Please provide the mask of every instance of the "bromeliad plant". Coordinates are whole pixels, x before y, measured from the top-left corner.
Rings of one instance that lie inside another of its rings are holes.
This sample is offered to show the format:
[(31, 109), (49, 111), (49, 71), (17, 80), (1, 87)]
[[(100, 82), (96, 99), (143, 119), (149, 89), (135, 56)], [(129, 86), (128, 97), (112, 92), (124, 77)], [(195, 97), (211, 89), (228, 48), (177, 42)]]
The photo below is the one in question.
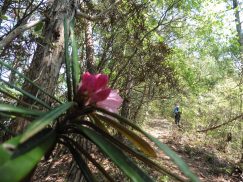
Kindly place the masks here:
[[(80, 73), (78, 63), (77, 49), (73, 30), (74, 26), (72, 22), (70, 28), (71, 35), (72, 61), (69, 60), (68, 44), (69, 40), (67, 30), (68, 25), (64, 19), (65, 37), (66, 73), (68, 93), (66, 104), (59, 101), (59, 106), (53, 108), (46, 103), (23, 90), (15, 86), (8, 83), (0, 78), (3, 84), (8, 85), (5, 87), (1, 87), (0, 92), (14, 99), (19, 99), (4, 88), (10, 87), (29, 97), (49, 110), (47, 111), (42, 111), (19, 107), (8, 104), (0, 104), (0, 115), (5, 118), (20, 117), (33, 121), (27, 127), (23, 133), (14, 137), (0, 145), (0, 182), (13, 182), (22, 180), (31, 173), (43, 156), (49, 156), (55, 149), (58, 143), (63, 145), (68, 148), (73, 157), (80, 169), (86, 181), (90, 182), (97, 181), (93, 175), (89, 163), (92, 163), (104, 176), (109, 181), (115, 181), (86, 149), (81, 146), (78, 142), (74, 140), (74, 136), (79, 136), (87, 139), (94, 145), (122, 171), (131, 181), (142, 182), (154, 181), (144, 170), (139, 167), (138, 162), (139, 161), (164, 175), (167, 175), (178, 181), (184, 181), (183, 179), (153, 161), (156, 157), (156, 151), (148, 142), (143, 139), (144, 136), (153, 143), (173, 160), (184, 174), (192, 181), (199, 181), (197, 177), (190, 171), (188, 167), (171, 149), (143, 130), (132, 122), (118, 115), (118, 109), (122, 103), (122, 99), (119, 95), (117, 90), (114, 90), (108, 87), (108, 76), (101, 74), (92, 75), (88, 71), (82, 75), (80, 84), (78, 81)], [(0, 61), (1, 65), (13, 71), (21, 77), (35, 86), (41, 91), (46, 94), (44, 90), (23, 75), (6, 64)], [(129, 140), (132, 145), (125, 144), (123, 141), (119, 140), (110, 132), (110, 128), (117, 131), (127, 140)], [(56, 100), (54, 97), (49, 95)]]

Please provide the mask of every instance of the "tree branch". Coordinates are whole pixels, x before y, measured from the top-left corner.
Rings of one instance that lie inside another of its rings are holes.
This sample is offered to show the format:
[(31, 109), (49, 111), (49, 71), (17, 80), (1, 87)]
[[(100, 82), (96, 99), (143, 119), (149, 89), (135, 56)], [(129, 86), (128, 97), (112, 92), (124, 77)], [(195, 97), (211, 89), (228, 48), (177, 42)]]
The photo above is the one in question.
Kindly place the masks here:
[(1, 50), (6, 46), (18, 36), (25, 31), (31, 28), (44, 20), (46, 18), (41, 18), (41, 19), (34, 21), (32, 21), (24, 25), (21, 25), (19, 26), (5, 37), (4, 39), (0, 41), (0, 50)]
[(219, 125), (214, 126), (206, 129), (201, 130), (197, 130), (197, 132), (205, 132), (216, 129), (220, 127), (230, 123), (240, 118), (243, 119), (243, 114), (242, 114), (240, 115), (239, 115), (233, 118), (226, 122)]

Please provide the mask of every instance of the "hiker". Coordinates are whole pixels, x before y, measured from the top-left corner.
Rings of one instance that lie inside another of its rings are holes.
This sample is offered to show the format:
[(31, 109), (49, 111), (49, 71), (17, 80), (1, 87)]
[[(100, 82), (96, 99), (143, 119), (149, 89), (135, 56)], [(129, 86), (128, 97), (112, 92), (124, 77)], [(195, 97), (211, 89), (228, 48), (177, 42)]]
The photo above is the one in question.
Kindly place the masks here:
[(178, 127), (179, 125), (181, 112), (180, 111), (179, 106), (180, 105), (176, 104), (173, 112), (174, 114), (175, 119), (175, 123)]

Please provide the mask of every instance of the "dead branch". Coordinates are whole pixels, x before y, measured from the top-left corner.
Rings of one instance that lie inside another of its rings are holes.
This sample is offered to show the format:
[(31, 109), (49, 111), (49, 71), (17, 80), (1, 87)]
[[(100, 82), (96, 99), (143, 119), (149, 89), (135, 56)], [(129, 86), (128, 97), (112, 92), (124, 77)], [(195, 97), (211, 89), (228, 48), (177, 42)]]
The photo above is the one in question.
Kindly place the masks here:
[(231, 119), (230, 120), (219, 125), (214, 126), (206, 129), (201, 130), (197, 130), (197, 132), (205, 132), (216, 129), (220, 127), (228, 124), (236, 120), (241, 118), (242, 120), (243, 118), (243, 114), (241, 114)]

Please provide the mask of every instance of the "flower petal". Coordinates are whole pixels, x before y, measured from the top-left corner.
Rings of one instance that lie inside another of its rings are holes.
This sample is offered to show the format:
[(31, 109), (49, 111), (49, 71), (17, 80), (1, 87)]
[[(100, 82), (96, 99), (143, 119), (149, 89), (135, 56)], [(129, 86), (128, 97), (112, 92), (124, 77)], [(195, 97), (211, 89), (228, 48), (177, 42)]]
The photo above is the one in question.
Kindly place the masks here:
[(98, 92), (97, 92), (93, 94), (92, 94), (90, 103), (92, 103), (90, 104), (94, 103), (107, 99), (107, 98), (110, 94), (111, 93), (111, 89), (109, 88), (105, 89), (103, 89)]
[(88, 92), (90, 95), (94, 90), (95, 80), (96, 80), (95, 76), (91, 74), (88, 72), (87, 71), (84, 75), (83, 73), (81, 85), (79, 89), (81, 93), (82, 92)]
[(107, 75), (99, 74), (95, 76), (96, 80), (95, 81), (94, 90), (97, 90), (95, 91), (102, 89), (103, 88), (107, 88), (108, 78), (108, 76)]
[(111, 90), (111, 91), (108, 97), (104, 100), (96, 103), (97, 107), (99, 107), (107, 110), (111, 112), (118, 113), (118, 109), (121, 105), (123, 100), (119, 95), (117, 90)]

